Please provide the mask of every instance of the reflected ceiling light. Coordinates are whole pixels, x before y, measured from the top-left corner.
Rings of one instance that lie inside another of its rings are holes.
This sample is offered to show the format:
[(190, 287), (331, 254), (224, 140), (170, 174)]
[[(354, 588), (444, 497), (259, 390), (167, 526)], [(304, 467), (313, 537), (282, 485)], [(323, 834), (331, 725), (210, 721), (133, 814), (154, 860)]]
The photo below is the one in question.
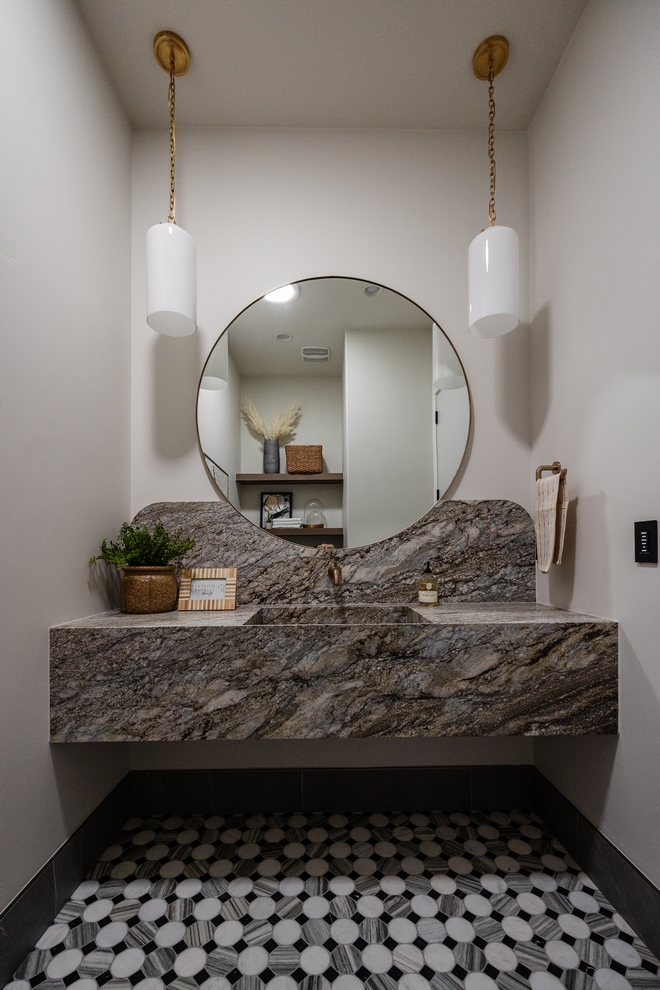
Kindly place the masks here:
[(168, 106), (170, 121), (170, 201), (167, 222), (154, 225), (147, 232), (146, 288), (147, 322), (157, 332), (170, 336), (187, 336), (196, 331), (196, 249), (193, 239), (176, 222), (175, 179), (175, 76), (184, 75), (189, 69), (190, 55), (187, 45), (179, 36), (169, 31), (160, 31), (154, 39), (154, 54), (161, 67), (169, 73)]
[(280, 333), (278, 334), (277, 335), (277, 340), (284, 342), (287, 342), (293, 340), (293, 336), (291, 334), (285, 333)]
[(290, 284), (281, 287), (268, 293), (263, 297), (266, 301), (274, 303), (284, 303), (295, 300), (299, 294), (299, 287), (295, 284)]
[(502, 36), (493, 35), (480, 44), (473, 56), (473, 70), (478, 79), (489, 81), (488, 153), (490, 166), (489, 226), (470, 243), (468, 256), (469, 308), (469, 329), (475, 336), (490, 337), (503, 335), (515, 329), (519, 322), (519, 245), (517, 233), (510, 227), (496, 225), (495, 199), (496, 169), (494, 150), (494, 129), (495, 109), (493, 79), (506, 65), (509, 53), (508, 40)]
[(382, 288), (381, 285), (371, 284), (364, 287), (364, 294), (370, 297), (374, 296), (381, 292)]

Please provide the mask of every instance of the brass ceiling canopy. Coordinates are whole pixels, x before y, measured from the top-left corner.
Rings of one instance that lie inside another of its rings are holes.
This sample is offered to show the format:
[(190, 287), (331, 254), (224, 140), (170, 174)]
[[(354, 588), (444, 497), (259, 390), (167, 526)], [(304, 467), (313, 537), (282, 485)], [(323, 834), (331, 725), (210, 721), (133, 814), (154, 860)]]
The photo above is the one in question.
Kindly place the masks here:
[(492, 56), (493, 76), (497, 76), (505, 67), (509, 56), (509, 43), (505, 36), (493, 35), (482, 42), (477, 48), (473, 56), (473, 71), (477, 78), (485, 81), (489, 79), (489, 61)]
[(190, 51), (185, 41), (177, 34), (168, 30), (158, 32), (154, 39), (154, 55), (161, 66), (169, 75), (172, 56), (174, 57), (174, 76), (184, 76), (188, 71), (190, 66)]

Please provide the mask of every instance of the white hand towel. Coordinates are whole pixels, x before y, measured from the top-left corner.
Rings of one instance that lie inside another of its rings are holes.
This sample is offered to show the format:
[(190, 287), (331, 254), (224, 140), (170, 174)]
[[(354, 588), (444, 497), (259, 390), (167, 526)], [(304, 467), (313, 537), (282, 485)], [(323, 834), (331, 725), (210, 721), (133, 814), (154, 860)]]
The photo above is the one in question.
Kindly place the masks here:
[(564, 546), (567, 514), (568, 506), (568, 498), (566, 482), (566, 471), (562, 471), (560, 481), (557, 503), (557, 515), (555, 545), (555, 551), (552, 563), (561, 564), (562, 560)]
[(555, 554), (555, 549), (557, 525), (557, 510), (560, 479), (560, 473), (536, 481), (536, 522), (537, 554), (539, 567), (542, 573), (548, 573)]

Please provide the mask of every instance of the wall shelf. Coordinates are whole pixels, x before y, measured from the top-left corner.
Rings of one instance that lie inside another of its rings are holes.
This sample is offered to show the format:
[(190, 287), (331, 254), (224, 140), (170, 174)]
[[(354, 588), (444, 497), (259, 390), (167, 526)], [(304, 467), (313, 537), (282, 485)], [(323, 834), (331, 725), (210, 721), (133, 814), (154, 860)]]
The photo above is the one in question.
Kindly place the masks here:
[(343, 484), (343, 473), (329, 473), (302, 475), (281, 473), (279, 474), (236, 474), (236, 484), (249, 485), (276, 484), (281, 485), (338, 484)]
[(325, 527), (321, 528), (294, 528), (278, 527), (265, 531), (275, 535), (291, 537), (290, 536), (314, 537), (329, 536), (343, 536), (344, 531), (343, 528), (329, 528)]

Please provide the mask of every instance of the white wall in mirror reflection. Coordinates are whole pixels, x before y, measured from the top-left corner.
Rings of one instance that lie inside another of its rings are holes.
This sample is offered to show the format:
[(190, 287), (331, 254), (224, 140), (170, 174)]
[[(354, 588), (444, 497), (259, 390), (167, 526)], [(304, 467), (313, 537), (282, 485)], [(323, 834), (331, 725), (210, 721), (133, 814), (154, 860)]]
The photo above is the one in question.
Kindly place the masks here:
[[(365, 545), (394, 535), (422, 516), (436, 501), (434, 471), (431, 396), (431, 325), (425, 328), (406, 330), (347, 330), (345, 337), (345, 469), (344, 524), (347, 547)], [(467, 437), (465, 433), (462, 440), (464, 450)]]

